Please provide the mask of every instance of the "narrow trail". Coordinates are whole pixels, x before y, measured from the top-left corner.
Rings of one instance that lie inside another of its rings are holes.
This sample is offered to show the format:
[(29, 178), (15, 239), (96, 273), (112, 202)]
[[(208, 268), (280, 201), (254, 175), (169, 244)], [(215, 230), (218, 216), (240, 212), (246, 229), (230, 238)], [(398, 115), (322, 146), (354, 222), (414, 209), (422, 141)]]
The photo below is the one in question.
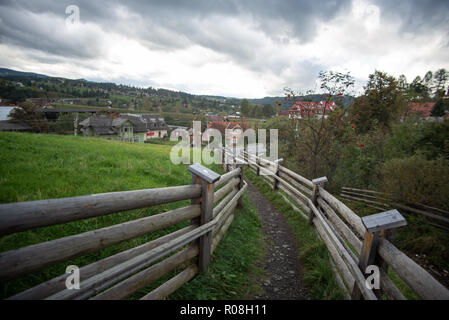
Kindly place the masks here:
[(248, 195), (261, 217), (262, 231), (267, 249), (265, 260), (262, 264), (262, 269), (266, 272), (267, 279), (260, 279), (259, 283), (264, 292), (254, 296), (250, 299), (261, 300), (302, 300), (309, 299), (302, 282), (303, 272), (299, 259), (296, 240), (292, 230), (288, 224), (284, 216), (274, 208), (268, 200), (246, 179), (248, 186)]

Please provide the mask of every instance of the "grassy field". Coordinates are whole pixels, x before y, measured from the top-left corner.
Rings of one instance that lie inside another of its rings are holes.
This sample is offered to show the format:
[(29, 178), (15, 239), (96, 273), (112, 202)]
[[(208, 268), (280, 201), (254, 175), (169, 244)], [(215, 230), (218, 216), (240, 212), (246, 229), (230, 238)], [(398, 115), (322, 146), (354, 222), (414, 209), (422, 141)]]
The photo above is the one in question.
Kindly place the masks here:
[[(186, 165), (175, 165), (170, 162), (170, 146), (147, 144), (133, 144), (122, 142), (80, 137), (15, 133), (0, 133), (0, 203), (68, 197), (99, 193), (132, 190), (191, 184), (191, 175)], [(238, 299), (249, 286), (249, 271), (253, 269), (260, 253), (260, 226), (257, 216), (249, 205), (244, 209), (240, 209), (236, 219), (216, 253), (209, 271), (175, 294), (175, 298), (204, 298)], [(135, 210), (43, 228), (6, 236), (0, 238), (0, 252), (6, 251), (45, 241), (92, 230), (159, 213), (189, 204), (187, 200), (154, 207)], [(4, 298), (59, 275), (65, 273), (65, 267), (72, 264), (82, 266), (164, 235), (189, 224), (184, 222), (175, 226), (121, 243), (95, 253), (83, 256), (18, 279), (0, 284), (0, 298)], [(243, 260), (228, 258), (245, 256)], [(254, 246), (253, 250), (243, 244)], [(195, 284), (204, 281), (201, 287)], [(214, 283), (211, 279), (220, 280)], [(220, 171), (218, 167), (211, 168)]]
[(295, 235), (298, 244), (299, 252), (299, 258), (305, 271), (304, 282), (307, 287), (312, 299), (317, 300), (340, 300), (344, 298), (343, 294), (336, 281), (333, 272), (329, 263), (329, 257), (326, 245), (323, 241), (319, 239), (315, 229), (303, 218), (288, 205), (280, 194), (272, 190), (265, 181), (250, 170), (246, 170), (245, 174), (261, 193), (285, 216)]

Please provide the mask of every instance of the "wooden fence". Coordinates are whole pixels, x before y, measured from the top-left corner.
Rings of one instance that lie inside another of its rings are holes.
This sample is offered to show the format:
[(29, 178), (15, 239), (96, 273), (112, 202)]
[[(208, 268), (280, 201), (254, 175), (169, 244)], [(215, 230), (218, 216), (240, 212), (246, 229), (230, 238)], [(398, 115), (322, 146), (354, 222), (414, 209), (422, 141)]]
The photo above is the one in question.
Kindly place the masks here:
[(166, 212), (87, 232), (41, 243), (6, 252), (0, 253), (0, 281), (10, 280), (74, 258), (79, 257), (128, 240), (190, 220), (191, 225), (141, 245), (84, 266), (80, 268), (80, 289), (67, 289), (65, 283), (68, 275), (64, 274), (10, 297), (10, 299), (124, 299), (174, 270), (184, 269), (175, 276), (143, 297), (144, 300), (165, 298), (198, 274), (207, 268), (212, 254), (228, 229), (234, 218), (234, 211), (247, 187), (243, 179), (243, 168), (238, 167), (221, 176), (197, 163), (189, 167), (192, 174), (192, 185), (163, 188), (91, 195), (78, 197), (6, 204), (0, 205), (0, 235), (6, 235), (33, 229), (167, 203), (191, 199), (191, 205)]
[(359, 189), (355, 188), (343, 187), (340, 196), (350, 201), (356, 201), (363, 202), (368, 206), (376, 209), (383, 210), (395, 207), (400, 209), (404, 212), (412, 213), (424, 216), (429, 224), (442, 229), (449, 231), (449, 212), (441, 209), (413, 202), (408, 202), (395, 198), (391, 195), (386, 193), (370, 190)]
[[(345, 293), (346, 298), (375, 300), (384, 298), (402, 300), (406, 298), (389, 276), (388, 268), (391, 268), (421, 299), (449, 299), (449, 291), (425, 270), (393, 245), (392, 240), (394, 228), (405, 225), (406, 221), (396, 210), (385, 212), (367, 217), (362, 219), (342, 202), (325, 190), (324, 185), (327, 181), (325, 177), (311, 181), (280, 165), (283, 160), (272, 162), (244, 151), (236, 156), (227, 149), (225, 155), (226, 160), (239, 158), (248, 162), (249, 166), (256, 174), (261, 175), (268, 184), (275, 190), (279, 192), (298, 214), (315, 226), (319, 235), (326, 245), (330, 254), (330, 261), (338, 283)], [(380, 279), (380, 289), (371, 289), (366, 285), (365, 272), (368, 265), (375, 265), (379, 267)]]

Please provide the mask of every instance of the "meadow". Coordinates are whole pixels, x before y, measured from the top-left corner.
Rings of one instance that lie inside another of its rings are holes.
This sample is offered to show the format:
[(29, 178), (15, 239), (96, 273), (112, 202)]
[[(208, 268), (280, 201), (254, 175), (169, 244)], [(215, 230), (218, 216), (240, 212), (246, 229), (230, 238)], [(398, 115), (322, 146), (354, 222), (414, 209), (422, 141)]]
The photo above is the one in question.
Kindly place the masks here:
[[(17, 133), (0, 133), (0, 203), (5, 203), (69, 197), (100, 193), (145, 189), (190, 184), (192, 179), (187, 165), (175, 165), (170, 162), (170, 146), (153, 144), (134, 144), (124, 142), (82, 137)], [(249, 201), (245, 200), (246, 206), (239, 210), (236, 219), (214, 255), (213, 262), (208, 273), (199, 276), (173, 296), (177, 298), (236, 299), (247, 293), (249, 272), (254, 269), (262, 249), (260, 239), (260, 224), (257, 216)], [(42, 228), (0, 237), (0, 253), (30, 245), (92, 230), (160, 213), (188, 205), (189, 200), (114, 214)], [(189, 220), (166, 229), (151, 233), (66, 262), (20, 278), (0, 284), (0, 298), (5, 298), (64, 273), (67, 265), (73, 264), (81, 267), (87, 264), (149, 241), (188, 225)], [(236, 269), (229, 256), (245, 256), (238, 264)], [(210, 291), (203, 290), (203, 286), (196, 285), (199, 281), (207, 281)], [(148, 288), (132, 298), (138, 298), (152, 288)], [(210, 168), (223, 173), (217, 165)]]

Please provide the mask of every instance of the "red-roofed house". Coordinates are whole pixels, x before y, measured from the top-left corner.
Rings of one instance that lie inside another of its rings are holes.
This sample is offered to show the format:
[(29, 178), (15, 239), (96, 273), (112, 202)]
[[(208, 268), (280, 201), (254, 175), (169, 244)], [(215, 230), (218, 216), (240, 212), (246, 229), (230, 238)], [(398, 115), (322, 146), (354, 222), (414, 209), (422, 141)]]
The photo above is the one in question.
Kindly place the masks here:
[(289, 114), (289, 110), (280, 110), (277, 114), (277, 116), (287, 116), (288, 118)]
[(411, 102), (408, 104), (410, 111), (410, 113), (414, 114), (426, 119), (426, 120), (430, 120), (432, 118), (431, 113), (435, 105), (435, 102)]
[(329, 102), (323, 101), (317, 102), (299, 101), (292, 106), (289, 111), (289, 118), (294, 119), (310, 118), (313, 117), (322, 118), (324, 114), (325, 119), (330, 112), (336, 108), (336, 103), (331, 101)]
[[(227, 138), (229, 140), (224, 142), (227, 143), (225, 144), (235, 146), (239, 138), (246, 130), (250, 128), (249, 124), (245, 122), (238, 122), (220, 121), (215, 122), (208, 123), (208, 128), (218, 129), (223, 137), (228, 129), (230, 134)], [(203, 134), (203, 138), (208, 141), (211, 138), (207, 134)]]

